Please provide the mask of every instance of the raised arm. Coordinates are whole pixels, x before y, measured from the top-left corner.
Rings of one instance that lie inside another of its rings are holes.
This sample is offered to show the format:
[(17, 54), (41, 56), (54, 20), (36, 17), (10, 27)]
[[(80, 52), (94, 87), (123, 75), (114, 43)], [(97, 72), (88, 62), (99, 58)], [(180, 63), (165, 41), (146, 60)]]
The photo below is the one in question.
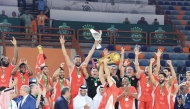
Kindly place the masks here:
[(87, 67), (86, 69), (87, 65), (86, 63), (82, 63), (83, 74), (84, 74), (86, 80), (89, 76), (89, 75), (87, 71)]
[(102, 86), (103, 85), (106, 83), (104, 77), (103, 64), (101, 62), (99, 69), (99, 78), (101, 82)]
[(129, 65), (129, 59), (126, 59), (122, 66), (122, 68), (120, 70), (120, 78), (123, 78), (124, 76), (125, 71), (124, 73), (126, 67)]
[(148, 72), (151, 82), (152, 82), (155, 87), (158, 83), (155, 79), (152, 73), (152, 65), (155, 60), (156, 59), (152, 58), (150, 59), (149, 70), (149, 74)]
[(110, 75), (110, 71), (107, 64), (109, 63), (107, 62), (111, 59), (105, 58), (104, 61), (104, 70), (106, 75), (107, 81), (110, 87), (113, 83), (113, 82)]
[(95, 50), (95, 49), (97, 42), (98, 41), (95, 41), (93, 46), (89, 52), (88, 56), (86, 57), (83, 63), (84, 63), (88, 64)]
[(134, 50), (135, 55), (135, 59), (134, 63), (136, 71), (137, 71), (136, 76), (136, 78), (140, 79), (138, 78), (140, 78), (141, 70), (139, 66), (138, 59), (139, 54), (141, 54), (141, 52), (139, 52), (139, 48), (137, 46)]
[(65, 41), (64, 36), (60, 36), (60, 41), (62, 49), (62, 52), (64, 57), (66, 61), (66, 63), (70, 69), (73, 68), (74, 65), (71, 61), (68, 55), (67, 54), (67, 53), (64, 43), (65, 45)]
[(124, 58), (125, 48), (123, 46), (121, 49), (121, 57), (119, 65), (119, 69), (120, 71), (123, 66)]
[(170, 80), (169, 79), (169, 84), (171, 87), (174, 83), (174, 82), (176, 79), (177, 78), (176, 75), (174, 68), (173, 68), (171, 60), (167, 60), (167, 64), (169, 65), (171, 72), (172, 76)]
[(17, 42), (15, 38), (13, 37), (12, 36), (12, 40), (10, 40), (14, 46), (14, 56), (12, 60), (12, 65), (16, 65), (18, 57), (18, 53)]
[(57, 81), (57, 77), (59, 76), (60, 70), (64, 68), (64, 63), (61, 63), (59, 68), (55, 71), (52, 77), (52, 81), (55, 82)]
[(155, 71), (154, 70), (154, 75), (156, 75), (157, 76), (160, 70), (160, 58), (162, 54), (163, 53), (161, 49), (158, 49), (157, 53), (155, 53), (157, 57), (157, 64), (156, 62), (157, 67)]
[(13, 69), (12, 74), (14, 76), (18, 70), (20, 65), (19, 63), (18, 65), (15, 65), (17, 66)]

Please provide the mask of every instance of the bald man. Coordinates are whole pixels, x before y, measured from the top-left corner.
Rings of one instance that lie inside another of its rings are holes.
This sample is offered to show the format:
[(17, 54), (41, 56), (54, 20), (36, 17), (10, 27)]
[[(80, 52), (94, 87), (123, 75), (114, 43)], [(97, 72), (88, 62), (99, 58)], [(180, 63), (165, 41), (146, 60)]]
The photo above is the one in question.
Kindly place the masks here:
[(18, 104), (18, 108), (21, 109), (36, 109), (36, 100), (29, 94), (30, 92), (30, 87), (26, 85), (22, 85), (20, 89), (20, 96), (18, 98), (14, 99)]

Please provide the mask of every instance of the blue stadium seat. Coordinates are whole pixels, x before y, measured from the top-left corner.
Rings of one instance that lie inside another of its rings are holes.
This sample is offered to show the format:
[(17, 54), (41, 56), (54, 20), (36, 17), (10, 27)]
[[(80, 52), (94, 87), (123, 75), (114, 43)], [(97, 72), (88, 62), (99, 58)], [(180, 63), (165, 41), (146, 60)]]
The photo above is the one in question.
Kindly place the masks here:
[(184, 2), (184, 6), (190, 6), (190, 4), (188, 2)]
[(183, 20), (189, 20), (189, 17), (187, 16), (183, 16)]
[(135, 54), (133, 53), (128, 53), (128, 58), (131, 59), (135, 59)]
[(148, 54), (145, 54), (145, 58), (147, 59), (151, 59), (153, 56), (154, 55), (150, 53), (146, 53)]
[(171, 2), (171, 5), (176, 5), (176, 2)]
[(174, 67), (175, 72), (177, 73), (177, 67)]
[(178, 55), (176, 54), (171, 54), (170, 58), (172, 59), (170, 60), (178, 60)]
[(182, 6), (183, 5), (182, 2), (178, 2), (177, 4), (178, 6)]
[(188, 55), (188, 59), (190, 60), (190, 55)]
[(173, 52), (173, 48), (169, 46), (166, 46), (165, 48), (166, 52)]
[[(186, 61), (186, 63), (185, 61), (186, 67), (190, 67), (190, 61)], [(187, 71), (188, 71), (188, 70), (187, 69)]]
[(181, 10), (185, 10), (186, 12), (187, 8), (185, 7), (181, 7)]
[(184, 15), (185, 14), (186, 15), (190, 15), (190, 12), (189, 11), (185, 11)]
[(107, 47), (109, 51), (114, 51), (115, 49), (116, 48), (112, 45), (108, 45)]
[(165, 5), (170, 5), (170, 2), (165, 2)]
[(171, 11), (171, 14), (174, 15), (180, 15), (178, 13), (180, 12), (176, 11), (173, 11), (175, 10)]
[(175, 47), (174, 50), (174, 52), (179, 53), (181, 53), (181, 48), (179, 47)]
[(102, 55), (98, 52), (94, 52), (93, 57), (96, 58), (100, 58), (101, 56)]
[(180, 21), (173, 21), (175, 25), (180, 25)]
[(139, 63), (141, 63), (141, 66), (148, 66), (149, 64), (150, 63), (146, 60), (143, 60)]
[(159, 5), (163, 5), (164, 3), (161, 1), (158, 2)]
[(183, 61), (177, 61), (176, 63), (177, 67), (182, 66), (184, 65)]
[(163, 56), (163, 59), (168, 60), (169, 60), (169, 54), (163, 54), (162, 58)]
[(169, 6), (169, 10), (175, 10), (173, 6)]
[(190, 30), (190, 26), (185, 26), (185, 30)]
[(180, 54), (179, 57), (180, 60), (186, 60), (187, 58), (188, 57), (184, 54)]
[(87, 64), (92, 65), (92, 61), (88, 61), (90, 62)]
[(177, 25), (178, 29), (180, 30), (184, 30), (184, 26), (180, 25)]
[(165, 67), (166, 65), (166, 64), (165, 60), (160, 60), (160, 62), (161, 66)]
[(163, 5), (160, 7), (164, 10), (168, 10), (168, 6)]
[(157, 50), (157, 48), (153, 46), (152, 46), (149, 48), (150, 52), (156, 52)]
[(166, 14), (171, 14), (171, 11), (166, 11)]
[(128, 58), (127, 57), (127, 54), (125, 52), (124, 54), (124, 59)]
[(187, 35), (187, 38), (189, 42), (190, 40), (190, 36)]
[(168, 17), (172, 20), (175, 20), (177, 18), (174, 16), (170, 16)]
[(89, 54), (84, 54), (84, 57), (87, 57), (88, 55)]
[(190, 25), (190, 21), (188, 21), (188, 25)]
[(148, 51), (146, 46), (142, 46), (141, 49), (142, 52), (147, 52)]

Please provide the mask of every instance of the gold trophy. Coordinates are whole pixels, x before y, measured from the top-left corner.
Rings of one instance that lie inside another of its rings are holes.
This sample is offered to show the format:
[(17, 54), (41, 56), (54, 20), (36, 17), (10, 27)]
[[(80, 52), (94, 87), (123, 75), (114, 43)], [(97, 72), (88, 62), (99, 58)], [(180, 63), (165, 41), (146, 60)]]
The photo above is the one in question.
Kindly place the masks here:
[(38, 50), (39, 53), (43, 53), (43, 47), (40, 45), (37, 46)]
[(109, 58), (111, 60), (107, 63), (109, 64), (116, 63), (119, 61), (120, 61), (120, 54), (115, 52), (113, 53), (111, 53), (106, 56), (103, 57), (97, 60), (96, 66), (99, 67), (100, 64), (103, 63), (103, 62), (105, 58)]

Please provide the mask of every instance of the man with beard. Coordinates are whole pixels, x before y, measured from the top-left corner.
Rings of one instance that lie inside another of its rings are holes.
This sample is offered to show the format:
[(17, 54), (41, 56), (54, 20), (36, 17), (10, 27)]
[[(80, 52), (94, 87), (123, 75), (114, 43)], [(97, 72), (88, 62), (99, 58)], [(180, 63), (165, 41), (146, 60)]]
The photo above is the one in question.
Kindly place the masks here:
[[(46, 89), (46, 98), (48, 99), (49, 105), (51, 105), (50, 102), (51, 104), (50, 96), (50, 92), (53, 88), (52, 87), (52, 80), (50, 76), (48, 76), (49, 71), (48, 66), (42, 66), (41, 68), (41, 72), (37, 73), (37, 78), (36, 76), (37, 84), (39, 84), (41, 87), (42, 90), (44, 86)], [(47, 108), (51, 106), (46, 106)]]
[[(175, 83), (171, 86), (170, 93), (171, 93), (170, 100), (170, 108), (173, 109), (174, 109), (175, 98), (177, 94), (179, 87), (177, 79), (173, 82)], [(170, 74), (171, 72), (170, 73), (170, 68), (164, 68), (163, 71), (166, 75), (166, 79), (165, 82), (169, 82), (171, 78)]]
[(172, 65), (171, 60), (168, 60), (167, 62), (170, 67), (172, 75), (172, 76), (169, 81), (170, 82), (165, 82), (166, 76), (166, 74), (164, 73), (159, 73), (158, 76), (159, 81), (156, 81), (152, 73), (152, 65), (155, 60), (153, 57), (151, 60), (150, 58), (149, 72), (149, 76), (152, 83), (154, 87), (154, 97), (155, 97), (153, 105), (153, 109), (171, 109), (169, 104), (170, 100), (170, 94), (169, 90), (173, 84), (176, 78), (176, 75), (174, 69)]
[(59, 98), (57, 97), (61, 96), (61, 91), (64, 87), (68, 87), (70, 84), (68, 79), (64, 78), (65, 74), (64, 69), (64, 63), (61, 63), (60, 66), (61, 67), (57, 69), (54, 73), (52, 78), (54, 90), (54, 102)]
[(119, 102), (119, 109), (135, 109), (135, 97), (137, 100), (137, 92), (135, 88), (136, 87), (131, 86), (129, 83), (129, 79), (125, 77), (122, 79), (122, 87), (119, 88), (119, 93), (118, 93), (119, 95), (117, 99)]
[[(104, 88), (105, 92), (103, 96), (99, 106), (98, 109), (113, 109), (116, 107), (114, 106), (117, 100), (118, 92), (118, 88), (116, 87), (116, 83), (114, 79), (110, 76), (110, 71), (108, 67), (108, 65), (107, 65), (110, 60), (106, 58), (105, 58), (103, 63), (100, 64), (99, 75), (100, 80), (101, 82), (104, 86)], [(104, 71), (105, 73), (106, 80), (104, 77)]]
[[(134, 64), (137, 72), (135, 76), (136, 76), (137, 79), (139, 79), (138, 84), (138, 98), (139, 102), (138, 109), (152, 109), (152, 104), (153, 98), (152, 94), (153, 90), (153, 86), (151, 82), (150, 83), (150, 79), (148, 73), (148, 67), (149, 66), (145, 67), (144, 74), (141, 70), (139, 66), (138, 59), (138, 55), (142, 53), (140, 51), (139, 53), (139, 48), (135, 48), (134, 50), (135, 56), (135, 60)], [(158, 56), (160, 56), (160, 52), (159, 52), (155, 54)]]
[(87, 86), (83, 85), (81, 86), (80, 86), (78, 94), (73, 100), (73, 105), (74, 109), (92, 109), (93, 107), (93, 103), (91, 98), (89, 96), (88, 98), (87, 91)]
[[(84, 80), (85, 82), (84, 78), (83, 69), (81, 67), (81, 62), (82, 64), (81, 60), (82, 61), (80, 56), (75, 56), (74, 61), (74, 63), (72, 63), (72, 62), (67, 54), (67, 52), (65, 46), (64, 47), (65, 41), (64, 36), (60, 36), (60, 41), (62, 49), (63, 55), (66, 61), (66, 63), (69, 69), (70, 78), (71, 86), (71, 98), (70, 102), (71, 101), (69, 105), (69, 109), (72, 109), (72, 100), (78, 93), (79, 87), (84, 84)], [(94, 52), (96, 45), (97, 41), (95, 41), (95, 42), (87, 57), (85, 59), (83, 63), (89, 63), (90, 60)]]
[(27, 60), (23, 58), (21, 58), (20, 61), (20, 63), (16, 66), (12, 72), (12, 75), (13, 77), (18, 79), (18, 83), (17, 84), (18, 89), (20, 89), (22, 85), (29, 85), (29, 77), (33, 75), (33, 73), (31, 67), (27, 64)]
[(0, 87), (7, 87), (5, 88), (9, 87), (10, 80), (12, 80), (11, 77), (12, 70), (14, 69), (14, 65), (16, 65), (18, 57), (18, 52), (16, 39), (13, 37), (11, 41), (14, 46), (14, 56), (12, 60), (11, 65), (9, 60), (8, 57), (5, 57), (1, 58), (0, 65), (1, 66), (0, 69), (1, 74), (0, 75)]
[(89, 76), (89, 75), (86, 68), (87, 66), (86, 62), (85, 64), (84, 62), (82, 65), (84, 76), (85, 77), (88, 89), (88, 95), (90, 98), (94, 98), (94, 97), (96, 94), (96, 90), (99, 85), (101, 85), (101, 83), (98, 76), (98, 69), (96, 68), (92, 68), (91, 72), (91, 76)]
[(180, 87), (182, 85), (186, 85), (188, 88), (188, 93), (190, 93), (190, 71), (187, 71), (186, 74), (186, 80), (188, 80), (180, 84)]

